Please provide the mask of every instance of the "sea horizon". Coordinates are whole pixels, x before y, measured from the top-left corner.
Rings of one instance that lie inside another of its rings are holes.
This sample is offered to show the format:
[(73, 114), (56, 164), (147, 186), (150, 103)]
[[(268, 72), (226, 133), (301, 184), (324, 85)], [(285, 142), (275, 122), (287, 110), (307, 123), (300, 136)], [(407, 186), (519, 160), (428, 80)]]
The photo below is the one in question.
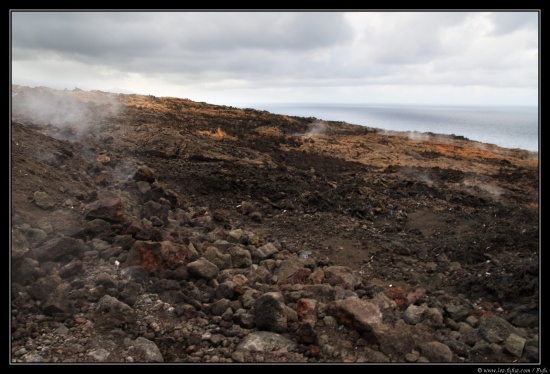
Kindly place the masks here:
[(265, 110), (275, 114), (303, 117), (313, 117), (319, 120), (332, 121), (339, 121), (381, 130), (404, 132), (415, 132), (462, 136), (471, 140), (495, 145), (506, 148), (521, 149), (538, 153), (540, 148), (539, 135), (539, 120), (538, 107), (523, 105), (512, 106), (490, 105), (398, 104), (383, 103), (363, 104), (315, 103), (291, 103), (277, 102), (269, 103), (247, 103), (237, 107)]

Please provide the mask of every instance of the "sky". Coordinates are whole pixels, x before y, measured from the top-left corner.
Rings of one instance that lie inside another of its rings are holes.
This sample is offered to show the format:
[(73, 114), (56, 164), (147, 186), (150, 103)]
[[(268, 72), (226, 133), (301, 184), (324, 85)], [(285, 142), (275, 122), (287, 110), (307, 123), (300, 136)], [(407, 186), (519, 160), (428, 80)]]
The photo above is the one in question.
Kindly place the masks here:
[(33, 11), (12, 9), (10, 13), (11, 47), (11, 80), (13, 84), (61, 89), (81, 89), (184, 98), (218, 105), (235, 105), (259, 103), (406, 104), (439, 105), (504, 105), (538, 106), (540, 82), (540, 10), (493, 11), (338, 11), (184, 11)]

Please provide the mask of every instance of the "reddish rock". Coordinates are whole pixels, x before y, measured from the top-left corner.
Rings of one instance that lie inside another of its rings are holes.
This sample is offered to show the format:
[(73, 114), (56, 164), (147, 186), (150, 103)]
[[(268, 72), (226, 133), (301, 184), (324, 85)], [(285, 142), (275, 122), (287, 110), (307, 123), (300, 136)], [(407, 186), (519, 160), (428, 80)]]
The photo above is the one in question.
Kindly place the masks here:
[(173, 270), (197, 258), (197, 253), (191, 250), (188, 246), (168, 241), (161, 242), (143, 241), (136, 241), (129, 252), (127, 260), (124, 262), (123, 267), (136, 266), (140, 266), (149, 272), (157, 271), (165, 269)]
[(89, 219), (97, 219), (97, 218), (112, 222), (119, 222), (123, 221), (124, 215), (124, 206), (122, 201), (120, 197), (116, 196), (108, 196), (110, 197), (105, 197), (92, 203), (87, 206), (87, 211), (86, 218)]
[(384, 291), (386, 295), (387, 296), (394, 301), (399, 309), (405, 308), (406, 304), (406, 296), (405, 292), (402, 288), (398, 287), (390, 287), (392, 288), (388, 288)]
[(137, 181), (146, 181), (150, 183), (154, 182), (155, 180), (154, 173), (153, 169), (152, 169), (147, 166), (140, 166), (136, 172), (133, 178)]

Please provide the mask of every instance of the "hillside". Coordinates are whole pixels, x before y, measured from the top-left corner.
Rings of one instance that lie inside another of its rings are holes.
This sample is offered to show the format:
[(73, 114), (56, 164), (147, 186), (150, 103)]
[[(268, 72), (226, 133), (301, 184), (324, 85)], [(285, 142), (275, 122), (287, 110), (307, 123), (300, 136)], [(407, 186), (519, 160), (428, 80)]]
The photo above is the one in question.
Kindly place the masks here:
[(539, 166), (537, 153), (474, 142), (462, 137), (420, 133), (395, 133), (339, 122), (272, 114), (268, 112), (207, 104), (185, 99), (13, 86), (11, 136), (11, 362), (348, 362), (456, 362), (539, 362)]

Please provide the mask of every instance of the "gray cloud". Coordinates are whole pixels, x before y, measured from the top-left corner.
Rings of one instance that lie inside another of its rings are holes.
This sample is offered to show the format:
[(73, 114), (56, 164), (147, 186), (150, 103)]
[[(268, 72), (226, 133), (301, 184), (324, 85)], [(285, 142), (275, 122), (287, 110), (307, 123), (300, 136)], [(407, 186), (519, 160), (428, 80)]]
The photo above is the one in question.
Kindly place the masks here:
[(171, 15), (177, 18), (176, 34), (179, 46), (185, 49), (205, 51), (214, 50), (214, 51), (265, 50), (273, 51), (288, 50), (303, 52), (318, 48), (328, 47), (346, 42), (352, 35), (352, 30), (344, 20), (343, 13), (321, 12), (250, 12), (246, 13), (224, 12), (213, 12), (203, 14), (187, 13)]
[(517, 30), (528, 29), (536, 31), (538, 26), (539, 11), (512, 12), (508, 11), (503, 11), (499, 12), (494, 12), (489, 15), (494, 24), (494, 35), (503, 35), (517, 31)]
[(257, 53), (256, 57), (264, 67), (268, 60), (261, 51), (268, 51), (272, 58), (273, 51), (285, 54), (292, 52), (302, 53), (343, 43), (351, 36), (351, 28), (345, 23), (342, 13), (309, 12), (299, 13), (280, 13), (258, 12), (241, 13), (225, 12), (167, 12), (14, 12), (13, 17), (13, 59), (26, 59), (31, 53), (60, 56), (71, 59), (99, 64), (113, 64), (123, 69), (131, 69), (135, 71), (148, 71), (154, 66), (165, 72), (186, 71), (190, 69), (211, 69), (215, 65), (217, 69), (235, 71), (234, 61), (238, 52), (239, 65), (246, 64), (242, 57), (242, 53)]
[(70, 88), (90, 86), (90, 90), (119, 87), (127, 91), (175, 96), (185, 88), (186, 96), (192, 98), (193, 92), (217, 94), (221, 90), (253, 90), (254, 99), (265, 93), (271, 99), (284, 87), (284, 101), (290, 92), (298, 98), (303, 89), (310, 87), (320, 96), (327, 95), (328, 102), (337, 90), (340, 94), (352, 90), (356, 99), (358, 90), (375, 93), (382, 86), (401, 86), (403, 92), (414, 86), (425, 85), (452, 87), (485, 86), (494, 94), (497, 89), (507, 96), (506, 87), (520, 88), (536, 100), (538, 73), (538, 14), (534, 12), (305, 12), (199, 12), (191, 11), (169, 12), (16, 12), (12, 13), (12, 72), (15, 83), (54, 86), (47, 81)]
[(146, 13), (88, 12), (15, 12), (11, 15), (13, 20), (12, 35), (12, 43), (20, 50), (36, 50), (88, 61), (99, 61), (106, 58), (118, 60), (130, 59), (141, 56), (147, 53), (153, 53), (164, 47), (162, 35), (163, 31), (155, 30), (154, 24), (149, 22), (150, 16)]
[(417, 12), (396, 12), (385, 15), (383, 26), (377, 23), (367, 27), (361, 41), (364, 43), (366, 56), (374, 63), (401, 65), (411, 63), (425, 63), (452, 49), (442, 38), (443, 31), (465, 21), (471, 15), (466, 12), (431, 12), (421, 13), (421, 18)]

